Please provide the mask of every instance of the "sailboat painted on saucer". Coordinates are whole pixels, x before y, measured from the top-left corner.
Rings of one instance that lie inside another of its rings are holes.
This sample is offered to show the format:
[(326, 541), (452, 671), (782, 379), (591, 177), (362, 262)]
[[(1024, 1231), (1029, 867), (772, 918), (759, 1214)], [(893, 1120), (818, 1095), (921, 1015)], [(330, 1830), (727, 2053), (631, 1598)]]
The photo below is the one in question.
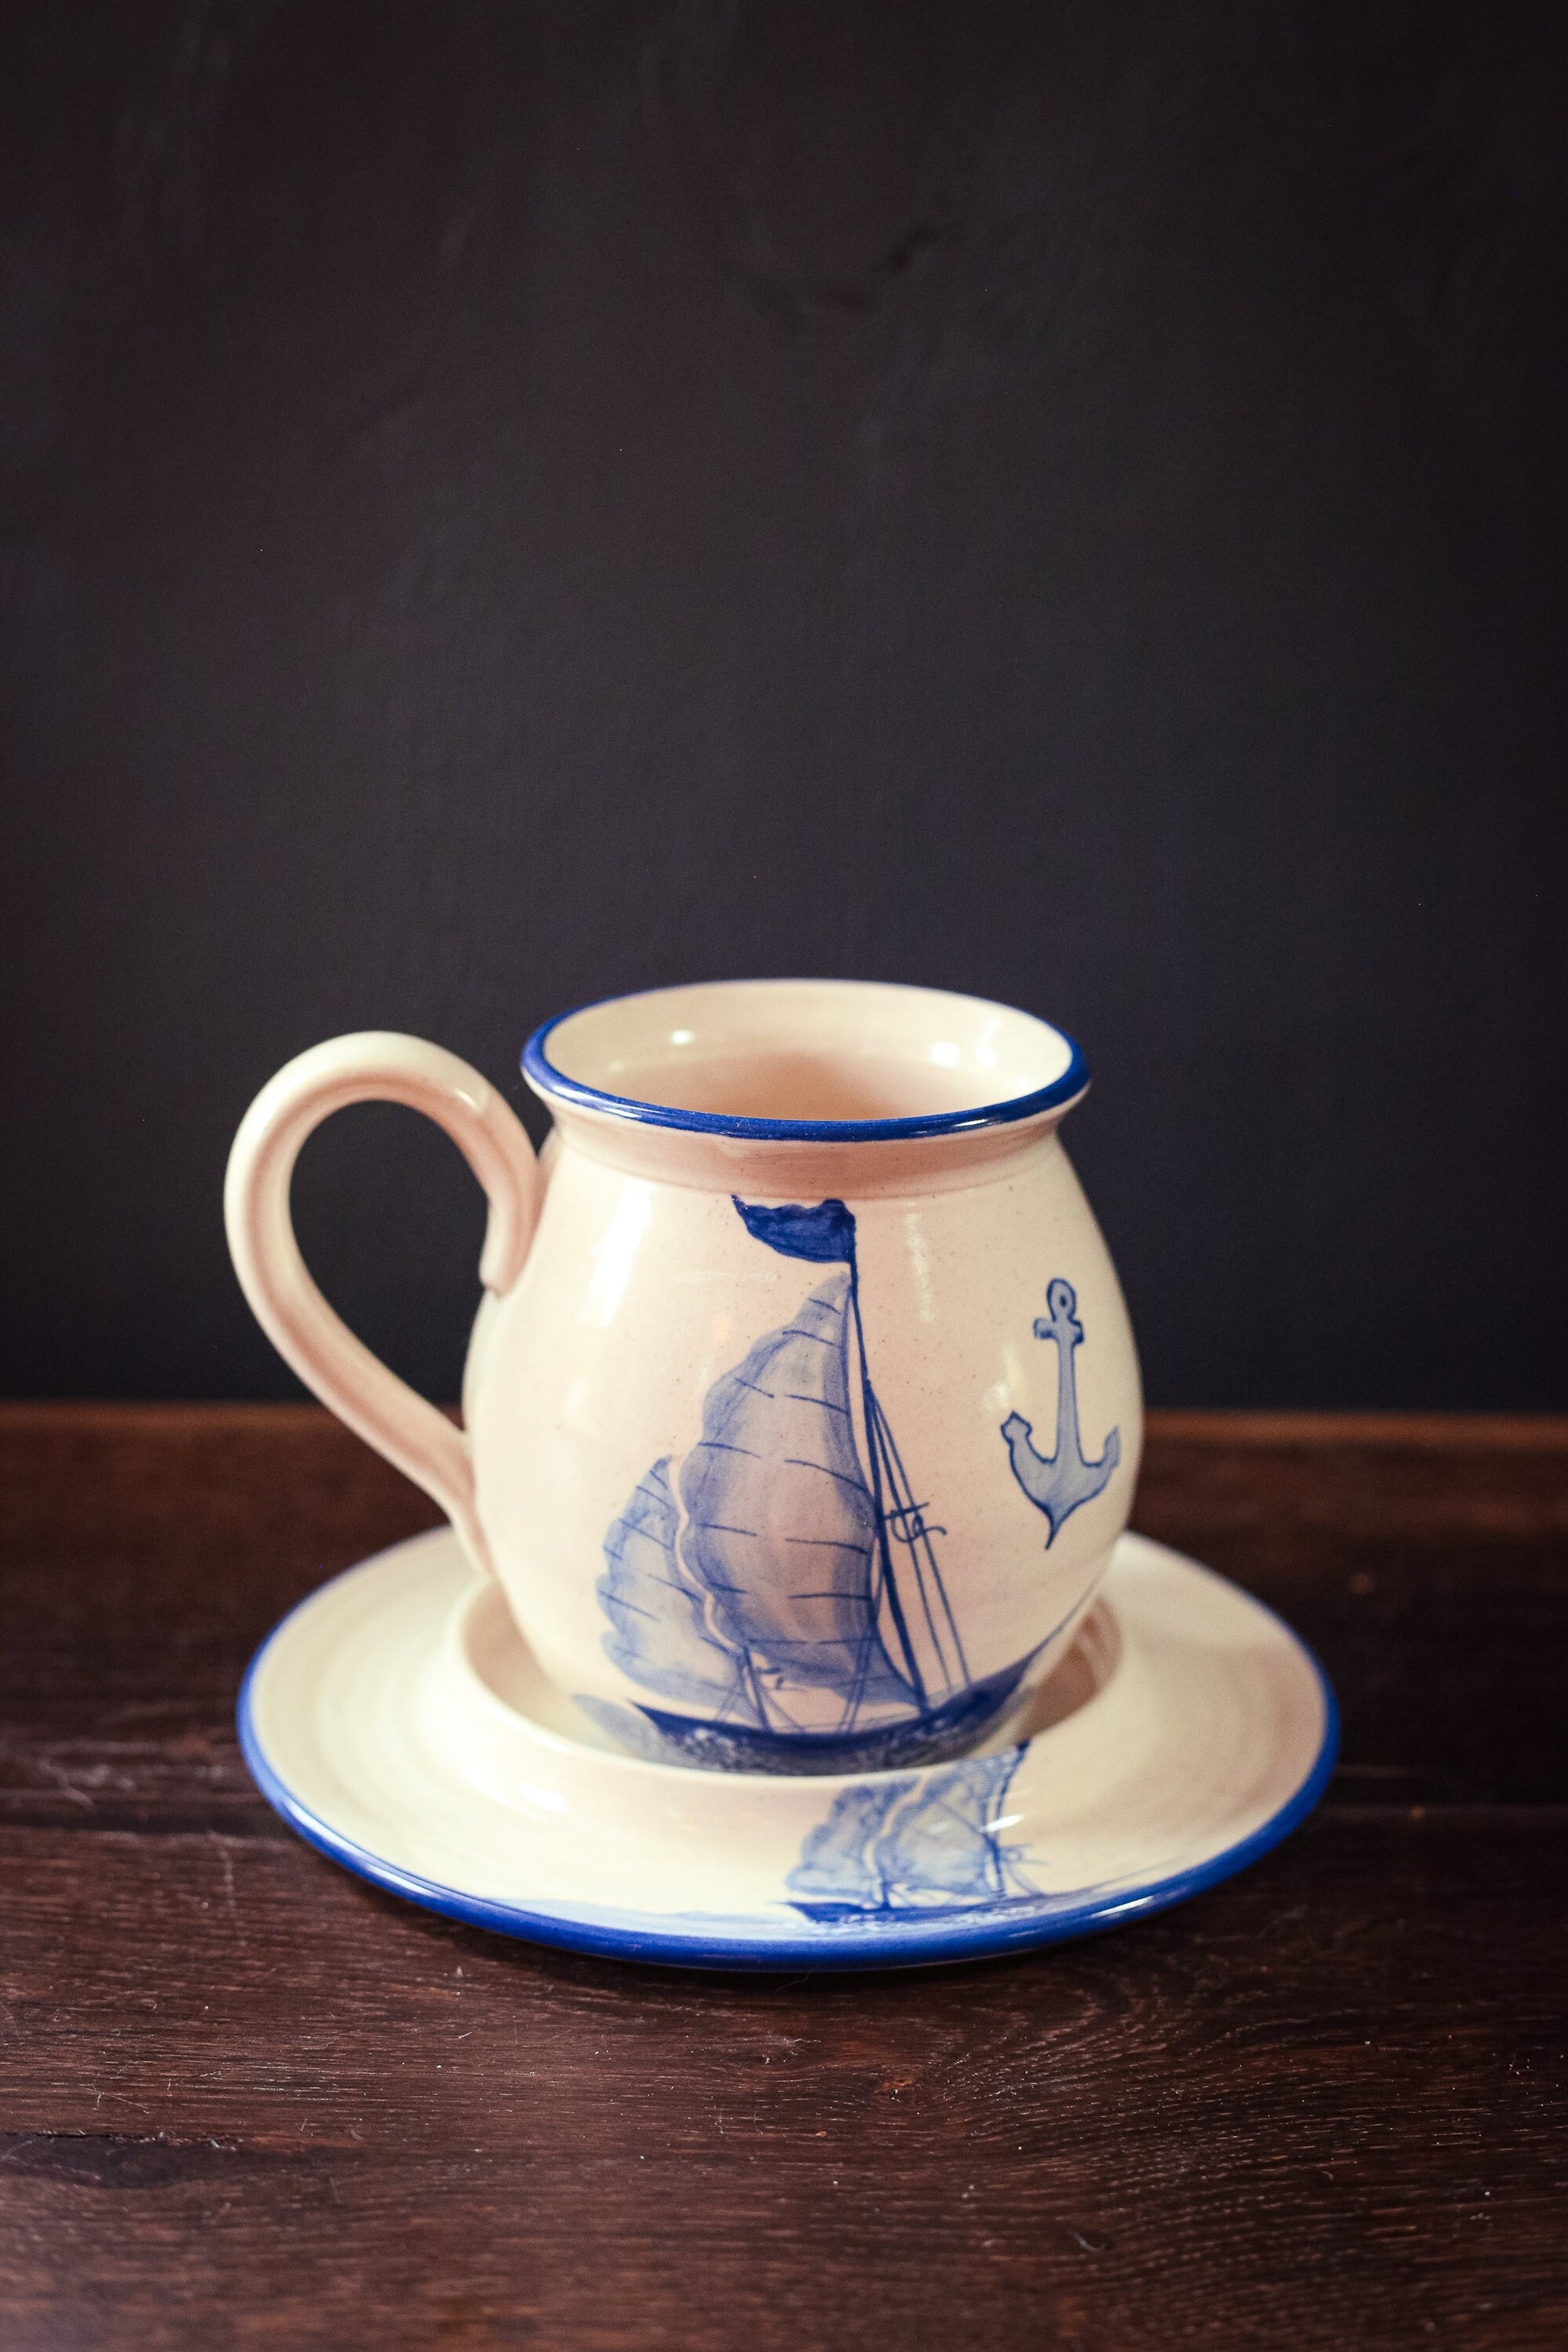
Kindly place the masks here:
[(700, 1437), (672, 1476), (672, 1455), (654, 1462), (607, 1532), (598, 1596), (609, 1626), (604, 1647), (632, 1683), (672, 1706), (584, 1697), (578, 1702), (617, 1739), (647, 1754), (717, 1769), (838, 1773), (933, 1763), (970, 1747), (1005, 1709), (1044, 1643), (997, 1672), (973, 1675), (940, 1567), (936, 1540), (945, 1532), (918, 1499), (867, 1362), (853, 1213), (837, 1198), (811, 1206), (752, 1204), (736, 1198), (733, 1206), (752, 1237), (780, 1255), (826, 1269), (790, 1322), (766, 1333), (706, 1392)]
[(927, 1921), (1038, 1903), (1039, 1892), (1020, 1867), (1020, 1849), (1005, 1842), (1003, 1832), (1017, 1820), (1005, 1811), (1011, 1784), (1026, 1750), (1020, 1745), (995, 1756), (969, 1759), (921, 1775), (896, 1775), (859, 1780), (838, 1792), (827, 1818), (808, 1833), (786, 1885), (792, 1906), (817, 1925), (837, 1928), (917, 1915)]

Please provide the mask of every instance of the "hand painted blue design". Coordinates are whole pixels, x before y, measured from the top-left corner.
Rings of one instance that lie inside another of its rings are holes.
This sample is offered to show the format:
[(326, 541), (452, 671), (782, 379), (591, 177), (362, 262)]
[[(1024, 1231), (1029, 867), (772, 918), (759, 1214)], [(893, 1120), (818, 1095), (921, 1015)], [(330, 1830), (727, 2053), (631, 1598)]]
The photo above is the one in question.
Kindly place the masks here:
[(926, 1778), (905, 1777), (848, 1788), (838, 1794), (826, 1821), (806, 1834), (798, 1864), (785, 1881), (794, 1907), (813, 1921), (830, 1926), (914, 1912), (928, 1919), (1035, 1900), (1038, 1892), (1018, 1866), (1017, 1851), (1003, 1843), (1005, 1799), (1026, 1749), (1019, 1746), (1000, 1755), (959, 1763)]
[(688, 1455), (680, 1472), (684, 1556), (753, 1666), (757, 1725), (788, 1727), (795, 1696), (829, 1692), (856, 1714), (908, 1704), (910, 1686), (883, 1645), (875, 1602), (876, 1507), (857, 1450), (848, 1385), (849, 1273), (832, 1274), (784, 1327), (759, 1339), (740, 1365), (711, 1386), (704, 1402), (702, 1437)]
[(606, 1566), (595, 1590), (611, 1629), (604, 1637), (605, 1651), (623, 1671), (650, 1691), (719, 1713), (743, 1702), (744, 1657), (710, 1615), (702, 1586), (686, 1570), (678, 1544), (679, 1516), (668, 1476), (669, 1456), (654, 1464), (608, 1531), (604, 1545)]
[(798, 1205), (771, 1206), (747, 1203), (732, 1195), (735, 1209), (751, 1235), (782, 1255), (820, 1263), (855, 1263), (856, 1218), (840, 1199), (831, 1198), (812, 1208)]
[(1015, 1475), (1028, 1498), (1046, 1515), (1048, 1523), (1047, 1549), (1071, 1513), (1103, 1491), (1120, 1461), (1120, 1428), (1111, 1429), (1100, 1459), (1089, 1461), (1083, 1454), (1079, 1420), (1074, 1355), (1085, 1334), (1076, 1317), (1076, 1294), (1071, 1285), (1058, 1277), (1050, 1282), (1047, 1294), (1048, 1317), (1035, 1320), (1035, 1337), (1056, 1343), (1058, 1358), (1056, 1449), (1050, 1456), (1041, 1456), (1032, 1443), (1032, 1424), (1015, 1411), (1001, 1426)]
[[(612, 1625), (605, 1648), (630, 1680), (677, 1706), (637, 1708), (669, 1756), (731, 1769), (842, 1771), (939, 1760), (973, 1743), (1011, 1701), (1038, 1648), (987, 1677), (972, 1675), (941, 1574), (926, 1506), (918, 1503), (866, 1362), (853, 1215), (841, 1201), (770, 1208), (734, 1202), (748, 1233), (782, 1255), (835, 1266), (786, 1325), (764, 1334), (704, 1398), (702, 1434), (680, 1467), (678, 1507), (667, 1456), (653, 1467), (608, 1532), (599, 1597)], [(595, 1719), (623, 1738), (620, 1704), (605, 1701)]]
[(580, 1694), (575, 1703), (618, 1745), (646, 1759), (728, 1771), (801, 1775), (833, 1775), (903, 1770), (939, 1763), (974, 1746), (1003, 1717), (1037, 1652), (983, 1679), (941, 1706), (840, 1733), (755, 1727), (733, 1713), (704, 1719), (641, 1703), (626, 1704)]

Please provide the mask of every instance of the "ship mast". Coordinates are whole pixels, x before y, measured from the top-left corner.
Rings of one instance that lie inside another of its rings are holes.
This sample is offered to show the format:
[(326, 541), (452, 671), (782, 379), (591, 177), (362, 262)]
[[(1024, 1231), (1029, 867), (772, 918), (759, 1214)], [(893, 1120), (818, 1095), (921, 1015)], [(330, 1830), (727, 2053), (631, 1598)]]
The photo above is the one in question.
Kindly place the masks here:
[[(881, 1454), (883, 1472), (894, 1500), (889, 1517), (894, 1538), (908, 1548), (927, 1628), (947, 1689), (945, 1696), (967, 1686), (972, 1677), (934, 1549), (931, 1529), (923, 1518), (924, 1507), (917, 1502), (888, 1418), (873, 1391), (877, 1442)], [(956, 1660), (956, 1673), (949, 1663), (942, 1632), (938, 1627), (930, 1597), (933, 1586)]]
[(872, 1496), (883, 1583), (909, 1679), (921, 1713), (928, 1709), (928, 1693), (917, 1659), (893, 1566), (889, 1532), (888, 1514), (883, 1498), (883, 1462), (877, 1432), (880, 1412), (869, 1378), (859, 1299), (858, 1261), (852, 1253), (849, 1262), (850, 1278), (849, 1298), (853, 1314)]
[[(895, 1538), (908, 1551), (931, 1644), (946, 1687), (942, 1698), (967, 1686), (971, 1675), (921, 1506), (917, 1503), (888, 1420), (870, 1380), (859, 1298), (858, 1258), (850, 1254), (850, 1302), (853, 1312), (868, 1465), (883, 1581), (905, 1665), (921, 1713), (930, 1707), (932, 1698), (920, 1666), (894, 1564), (891, 1543)], [(957, 1662), (957, 1672), (952, 1668), (931, 1602), (930, 1587), (933, 1585)]]

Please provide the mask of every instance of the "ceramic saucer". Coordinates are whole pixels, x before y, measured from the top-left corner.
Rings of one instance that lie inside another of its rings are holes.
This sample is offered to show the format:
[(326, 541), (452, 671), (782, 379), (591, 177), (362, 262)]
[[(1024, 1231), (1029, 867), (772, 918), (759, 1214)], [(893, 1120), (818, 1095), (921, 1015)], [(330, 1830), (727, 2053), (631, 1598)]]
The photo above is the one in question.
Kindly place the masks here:
[(967, 1959), (1100, 1930), (1180, 1901), (1247, 1865), (1289, 1832), (1320, 1798), (1334, 1759), (1337, 1713), (1330, 1686), (1310, 1654), (1271, 1612), (1215, 1574), (1145, 1538), (1125, 1535), (1069, 1656), (1005, 1734), (959, 1763), (835, 1779), (710, 1772), (648, 1762), (596, 1744), (591, 1725), (543, 1683), (495, 1587), (477, 1578), (445, 1528), (379, 1554), (319, 1590), (279, 1626), (252, 1662), (238, 1704), (241, 1746), (262, 1792), (307, 1841), (363, 1877), (447, 1916), (542, 1942), (643, 1960), (719, 1968), (846, 1969)]

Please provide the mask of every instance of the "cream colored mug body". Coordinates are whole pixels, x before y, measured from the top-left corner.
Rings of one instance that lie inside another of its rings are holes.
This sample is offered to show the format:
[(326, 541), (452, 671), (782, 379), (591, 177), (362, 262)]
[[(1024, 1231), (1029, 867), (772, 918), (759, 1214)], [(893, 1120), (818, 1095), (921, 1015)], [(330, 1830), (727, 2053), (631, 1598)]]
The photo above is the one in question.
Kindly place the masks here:
[[(1063, 1656), (1130, 1512), (1142, 1426), (1136, 1350), (1111, 1260), (1059, 1140), (1058, 1124), (1089, 1083), (1077, 1047), (1044, 1021), (979, 999), (871, 982), (717, 982), (617, 999), (559, 1017), (529, 1040), (523, 1072), (556, 1123), (542, 1165), (503, 1098), (463, 1062), (423, 1041), (378, 1032), (331, 1041), (292, 1061), (258, 1095), (235, 1139), (225, 1200), (230, 1245), (246, 1296), (281, 1353), (315, 1392), (446, 1508), (476, 1567), (497, 1577), (540, 1665), (603, 1737), (647, 1757), (729, 1769), (842, 1772), (937, 1761), (985, 1738)], [(288, 1214), (290, 1171), (304, 1139), (334, 1108), (387, 1098), (426, 1111), (462, 1149), (490, 1202), (460, 1430), (375, 1359), (330, 1309), (303, 1266)]]

